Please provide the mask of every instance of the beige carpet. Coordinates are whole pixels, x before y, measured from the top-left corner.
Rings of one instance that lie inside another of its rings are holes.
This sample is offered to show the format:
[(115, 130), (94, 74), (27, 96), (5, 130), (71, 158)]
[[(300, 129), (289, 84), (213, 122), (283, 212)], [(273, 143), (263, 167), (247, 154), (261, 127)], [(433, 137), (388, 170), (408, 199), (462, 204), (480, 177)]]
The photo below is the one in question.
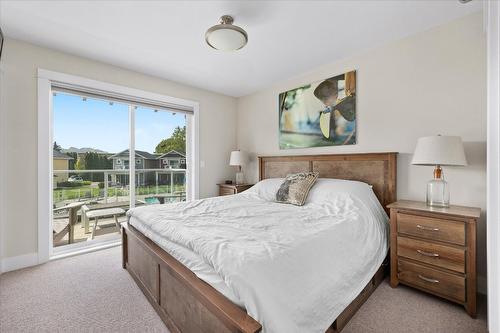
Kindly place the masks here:
[(44, 265), (3, 274), (0, 277), (0, 332), (163, 332), (167, 330), (160, 319), (127, 272), (121, 268), (121, 248), (115, 247), (110, 249), (54, 261)]
[(480, 296), (477, 320), (469, 317), (462, 306), (452, 303), (405, 286), (400, 285), (396, 289), (392, 289), (386, 279), (375, 291), (353, 318), (342, 333), (356, 333), (360, 332), (373, 333), (395, 332), (416, 333), (487, 333), (486, 312), (486, 299)]
[[(168, 332), (159, 318), (126, 271), (121, 268), (120, 247), (55, 261), (41, 266), (3, 274), (0, 278), (0, 332)], [(481, 304), (478, 319), (472, 319), (464, 312), (463, 308), (405, 287), (391, 289), (387, 283), (383, 283), (360, 310), (343, 332), (347, 333), (402, 332), (465, 333), (486, 332), (485, 307)]]

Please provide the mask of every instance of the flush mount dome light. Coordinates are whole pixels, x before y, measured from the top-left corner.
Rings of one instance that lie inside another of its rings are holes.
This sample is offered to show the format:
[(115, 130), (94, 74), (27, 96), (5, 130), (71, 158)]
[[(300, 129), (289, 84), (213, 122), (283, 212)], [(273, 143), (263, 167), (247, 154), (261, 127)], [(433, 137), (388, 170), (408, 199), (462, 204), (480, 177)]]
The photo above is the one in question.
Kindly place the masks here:
[(220, 18), (220, 24), (213, 26), (207, 30), (205, 37), (207, 44), (211, 47), (217, 50), (228, 51), (232, 51), (237, 50), (243, 48), (247, 44), (248, 40), (248, 36), (246, 32), (241, 28), (237, 26), (233, 25), (233, 16), (225, 15)]

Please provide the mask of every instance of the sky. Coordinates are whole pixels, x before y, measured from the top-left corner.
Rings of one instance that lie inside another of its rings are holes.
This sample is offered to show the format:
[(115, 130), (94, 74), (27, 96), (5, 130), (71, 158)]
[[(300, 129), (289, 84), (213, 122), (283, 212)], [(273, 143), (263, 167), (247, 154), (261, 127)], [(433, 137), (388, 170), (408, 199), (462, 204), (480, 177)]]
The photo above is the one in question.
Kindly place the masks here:
[[(106, 101), (88, 98), (84, 101), (78, 96), (58, 92), (53, 98), (53, 108), (54, 140), (64, 149), (71, 147), (81, 148), (88, 147), (114, 153), (127, 149), (129, 144), (129, 126), (128, 105), (114, 102), (112, 106)], [(135, 130), (136, 136), (135, 149), (147, 151), (153, 153), (157, 144), (163, 139), (170, 137), (175, 127), (180, 126), (185, 126), (185, 116), (181, 113), (176, 114), (165, 111), (154, 112), (153, 109), (138, 107), (135, 114), (136, 121)]]

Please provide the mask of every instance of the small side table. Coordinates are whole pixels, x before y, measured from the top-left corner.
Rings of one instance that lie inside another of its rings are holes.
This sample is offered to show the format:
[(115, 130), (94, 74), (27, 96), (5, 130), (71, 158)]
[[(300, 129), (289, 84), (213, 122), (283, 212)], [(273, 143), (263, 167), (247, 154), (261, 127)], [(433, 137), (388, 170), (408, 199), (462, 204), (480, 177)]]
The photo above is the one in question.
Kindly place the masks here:
[(219, 196), (231, 195), (243, 192), (253, 186), (255, 184), (226, 184), (220, 183), (222, 184), (217, 184), (219, 187)]
[(390, 239), (391, 275), (390, 284), (394, 288), (401, 283), (463, 305), (470, 316), (476, 317), (476, 227), (480, 214), (480, 209), (474, 207), (452, 206), (446, 208), (430, 207), (424, 202), (401, 200), (389, 205), (390, 213), (391, 235)]

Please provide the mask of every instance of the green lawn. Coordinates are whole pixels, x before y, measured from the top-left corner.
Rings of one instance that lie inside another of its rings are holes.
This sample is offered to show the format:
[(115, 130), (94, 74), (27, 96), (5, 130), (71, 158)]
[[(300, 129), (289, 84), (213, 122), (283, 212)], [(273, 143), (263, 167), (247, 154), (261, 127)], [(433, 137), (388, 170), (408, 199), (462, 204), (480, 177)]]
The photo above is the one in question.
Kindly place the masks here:
[[(90, 199), (95, 198), (95, 199), (104, 197), (104, 189), (99, 189), (98, 187), (84, 186), (79, 187), (67, 188), (57, 188), (53, 190), (53, 201), (56, 203), (66, 200)], [(159, 194), (170, 193), (170, 185), (158, 185), (158, 192), (156, 192), (156, 186), (140, 186), (136, 188), (136, 195), (153, 195), (157, 193)], [(129, 195), (129, 191), (124, 189), (110, 187), (108, 190), (108, 197), (123, 197)], [(180, 184), (178, 185), (174, 185), (174, 192), (181, 192), (185, 191), (185, 184)]]

